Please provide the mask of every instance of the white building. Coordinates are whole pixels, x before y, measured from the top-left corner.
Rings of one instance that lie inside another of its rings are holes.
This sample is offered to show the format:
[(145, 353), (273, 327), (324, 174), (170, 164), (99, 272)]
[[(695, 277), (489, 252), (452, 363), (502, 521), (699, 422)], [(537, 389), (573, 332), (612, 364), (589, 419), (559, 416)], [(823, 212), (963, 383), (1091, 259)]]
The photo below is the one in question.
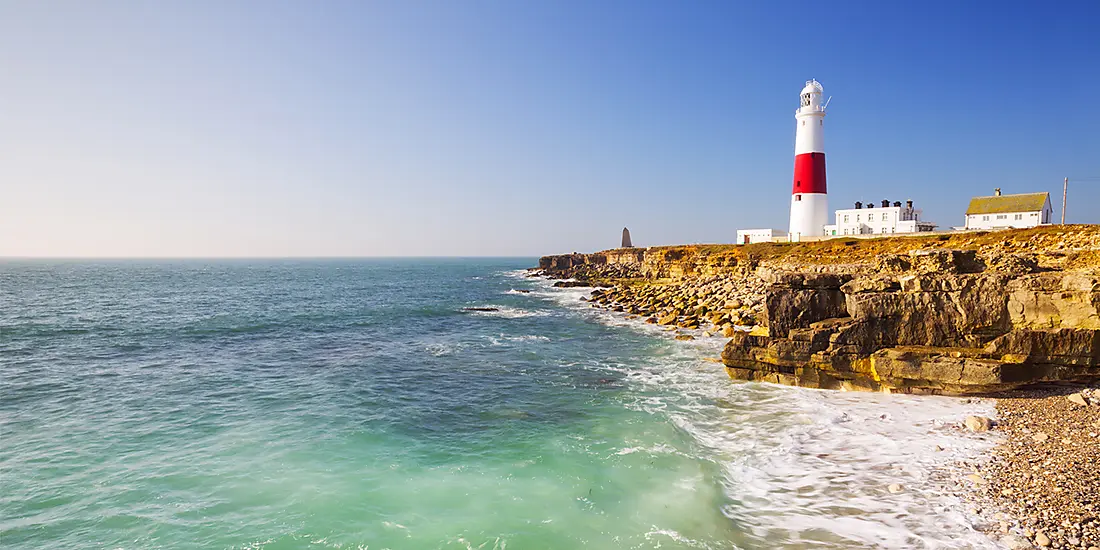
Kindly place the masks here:
[(774, 242), (778, 240), (786, 240), (788, 234), (782, 230), (774, 229), (747, 229), (747, 230), (737, 230), (737, 244), (749, 244), (765, 242)]
[(993, 196), (972, 197), (966, 213), (965, 222), (965, 229), (997, 229), (1033, 227), (1043, 224), (1051, 223), (1052, 209), (1048, 192), (1037, 193), (1002, 195), (1000, 188), (996, 188)]
[(933, 231), (937, 224), (919, 219), (923, 211), (913, 208), (913, 201), (907, 201), (904, 207), (901, 202), (895, 202), (891, 205), (889, 201), (883, 200), (880, 207), (876, 207), (870, 202), (865, 208), (861, 202), (855, 202), (855, 208), (835, 210), (835, 224), (824, 226), (825, 236), (836, 236), (870, 234), (891, 234), (925, 232)]

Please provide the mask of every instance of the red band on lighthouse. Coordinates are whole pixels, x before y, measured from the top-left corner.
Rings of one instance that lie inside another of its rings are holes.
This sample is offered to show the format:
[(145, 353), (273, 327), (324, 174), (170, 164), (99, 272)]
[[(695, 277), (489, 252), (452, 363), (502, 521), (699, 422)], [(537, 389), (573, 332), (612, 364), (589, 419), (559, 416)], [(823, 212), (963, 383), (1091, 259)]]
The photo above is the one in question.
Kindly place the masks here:
[(793, 186), (792, 194), (806, 193), (826, 193), (826, 173), (824, 152), (813, 152), (795, 155)]

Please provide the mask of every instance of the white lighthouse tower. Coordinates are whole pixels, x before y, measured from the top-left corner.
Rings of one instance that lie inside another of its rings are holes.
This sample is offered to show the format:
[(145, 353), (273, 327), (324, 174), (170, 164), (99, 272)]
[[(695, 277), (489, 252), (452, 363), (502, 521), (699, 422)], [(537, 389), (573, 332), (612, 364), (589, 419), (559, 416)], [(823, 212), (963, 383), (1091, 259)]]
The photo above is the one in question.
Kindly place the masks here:
[(807, 82), (800, 95), (800, 107), (796, 112), (796, 132), (794, 177), (791, 204), (789, 234), (791, 242), (798, 241), (803, 237), (824, 235), (824, 227), (828, 222), (825, 160), (823, 148), (823, 121), (825, 114), (825, 107), (822, 103), (823, 88), (815, 79)]

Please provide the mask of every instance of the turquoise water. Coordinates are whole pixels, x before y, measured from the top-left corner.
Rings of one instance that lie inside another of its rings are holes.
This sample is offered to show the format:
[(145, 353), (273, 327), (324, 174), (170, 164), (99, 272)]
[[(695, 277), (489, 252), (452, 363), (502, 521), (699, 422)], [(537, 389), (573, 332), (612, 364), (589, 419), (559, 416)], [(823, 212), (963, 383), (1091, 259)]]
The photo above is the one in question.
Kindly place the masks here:
[[(888, 547), (967, 548), (987, 546), (940, 480), (953, 462), (987, 450), (991, 441), (961, 435), (948, 424), (989, 405), (947, 399), (847, 394), (732, 382), (707, 357), (717, 357), (724, 339), (678, 342), (660, 330), (583, 306), (581, 290), (559, 290), (517, 271), (534, 263), (530, 259), (474, 260), (238, 261), (4, 261), (0, 265), (0, 546), (7, 548), (819, 548)], [(907, 491), (895, 496), (884, 488), (897, 481)], [(463, 312), (469, 306), (496, 307), (496, 312)]]

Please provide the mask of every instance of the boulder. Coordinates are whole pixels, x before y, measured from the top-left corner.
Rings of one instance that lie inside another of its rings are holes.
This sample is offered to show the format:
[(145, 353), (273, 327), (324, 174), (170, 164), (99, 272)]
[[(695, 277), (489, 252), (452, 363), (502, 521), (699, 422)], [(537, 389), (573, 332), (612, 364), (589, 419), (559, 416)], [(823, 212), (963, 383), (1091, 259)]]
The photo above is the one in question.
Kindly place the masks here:
[[(903, 271), (923, 273), (941, 273), (945, 274), (962, 273), (978, 273), (984, 270), (984, 266), (977, 256), (977, 252), (973, 250), (931, 249), (919, 249), (908, 252), (908, 265)], [(906, 265), (903, 260), (900, 265)]]
[(1001, 537), (1000, 542), (1009, 550), (1029, 550), (1034, 548), (1034, 545), (1027, 539), (1018, 535), (1010, 534)]
[(848, 282), (841, 286), (841, 290), (846, 294), (854, 294), (866, 292), (893, 292), (901, 289), (900, 283), (896, 277), (887, 275), (879, 275), (881, 276), (862, 277)]
[(1039, 271), (1039, 264), (1037, 255), (1033, 253), (994, 253), (982, 255), (980, 259), (985, 266), (986, 270), (1016, 275), (1020, 275), (1034, 273)]
[(878, 331), (884, 333), (882, 343), (888, 345), (917, 345), (921, 346), (970, 347), (987, 341), (1005, 332), (1010, 328), (1004, 289), (1004, 275), (922, 275), (899, 280), (901, 291), (875, 291), (866, 285), (854, 287), (860, 291), (846, 294), (845, 310), (854, 320), (871, 322)]
[(1041, 547), (1049, 547), (1052, 543), (1051, 539), (1042, 531), (1038, 531), (1035, 535), (1034, 540), (1037, 545)]
[(984, 432), (990, 430), (993, 424), (991, 419), (980, 416), (967, 416), (964, 422), (965, 427), (972, 432)]
[(765, 323), (774, 335), (785, 337), (792, 328), (808, 328), (812, 323), (826, 319), (847, 316), (845, 295), (838, 286), (831, 288), (787, 288), (781, 287), (770, 289), (765, 297)]
[(1014, 327), (1044, 329), (1067, 327), (1085, 329), (1100, 329), (1100, 275), (1084, 273), (1042, 273), (1017, 278), (1007, 283), (1008, 301), (1007, 305), (1011, 323)]
[(1051, 330), (1013, 330), (989, 342), (984, 349), (990, 354), (1000, 356), (1006, 360), (1018, 363), (1065, 364), (1086, 366), (1100, 364), (1100, 330), (1063, 328)]

